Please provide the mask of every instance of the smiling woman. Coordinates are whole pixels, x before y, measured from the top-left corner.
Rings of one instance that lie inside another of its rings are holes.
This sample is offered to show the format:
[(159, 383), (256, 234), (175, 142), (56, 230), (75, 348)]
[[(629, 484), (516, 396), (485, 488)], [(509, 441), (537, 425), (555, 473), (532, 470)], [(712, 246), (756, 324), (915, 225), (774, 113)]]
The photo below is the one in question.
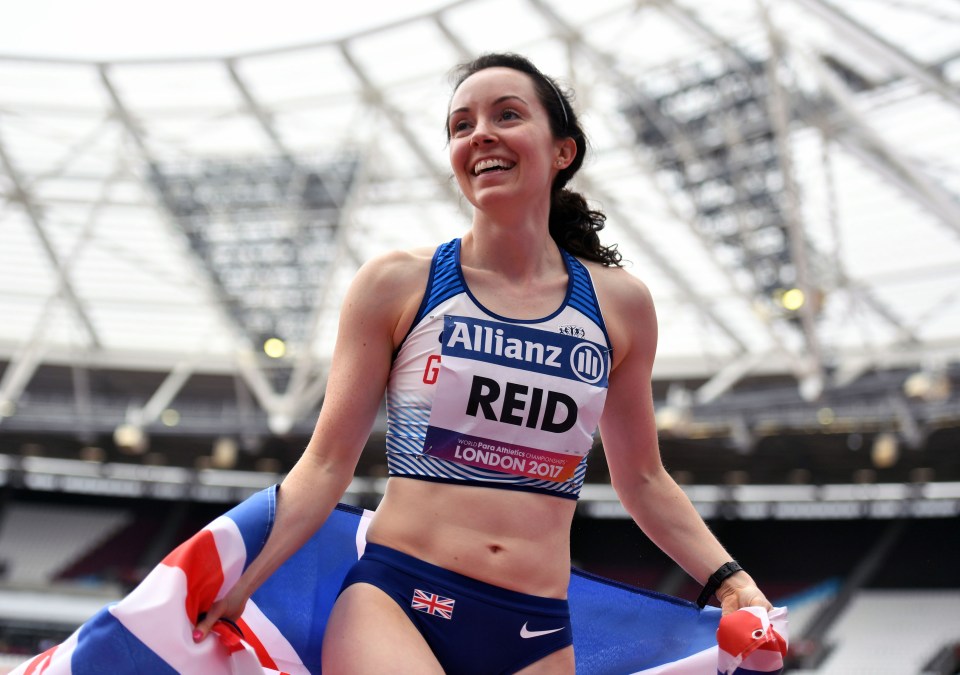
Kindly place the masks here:
[[(605, 218), (565, 186), (583, 163), (587, 142), (573, 109), (558, 87), (524, 56), (491, 53), (459, 69), (448, 113), (449, 158), (460, 189), (474, 208), (472, 225), (463, 236), (434, 248), (385, 254), (362, 267), (346, 295), (324, 403), (310, 443), (280, 488), (275, 526), (264, 548), (227, 595), (207, 609), (194, 637), (201, 642), (219, 619), (238, 620), (250, 594), (321, 527), (348, 485), (386, 389), (388, 484), (367, 531), (365, 554), (347, 574), (325, 629), (322, 653), (324, 673), (394, 672), (399, 661), (413, 673), (574, 673), (575, 661), (569, 604), (571, 523), (598, 424), (613, 482), (625, 508), (646, 533), (706, 588), (702, 596), (718, 595), (725, 612), (771, 604), (716, 540), (660, 461), (650, 379), (656, 344), (656, 318), (646, 286), (618, 266), (616, 247), (600, 245), (597, 233)], [(372, 621), (378, 626), (375, 641), (367, 633)]]
[[(954, 99), (958, 69), (956, 1), (678, 2), (450, 0), (438, 12), (406, 22), (403, 12), (428, 11), (423, 3), (279, 3), (247, 10), (248, 3), (35, 2), (7, 3), (0, 27), (0, 444), (11, 465), (42, 451), (60, 458), (171, 464), (188, 473), (208, 464), (221, 435), (238, 440), (237, 469), (286, 472), (307, 442), (331, 374), (317, 439), (283, 486), (277, 533), (321, 513), (342, 486), (371, 418), (376, 425), (344, 501), (373, 508), (382, 497), (386, 416), (371, 412), (375, 392), (390, 391), (390, 489), (378, 516), (382, 545), (459, 573), (514, 592), (557, 600), (567, 508), (578, 486), (584, 431), (597, 416), (615, 485), (632, 514), (701, 581), (720, 560), (710, 538), (661, 521), (686, 509), (654, 458), (648, 370), (656, 347), (658, 415), (666, 459), (707, 518), (811, 517), (820, 484), (889, 480), (910, 494), (929, 482), (922, 514), (952, 507), (939, 491), (960, 472), (949, 451), (960, 428), (960, 243), (955, 195), (960, 191), (960, 119)], [(522, 50), (556, 82), (502, 61), (458, 72), (455, 89), (443, 86), (447, 66), (479, 49)], [(587, 518), (625, 516), (595, 455), (576, 512)], [(133, 423), (149, 454), (132, 456), (117, 445), (113, 432)], [(470, 328), (471, 352), (444, 339), (447, 319)], [(885, 460), (868, 449), (890, 433), (909, 451)], [(741, 560), (769, 593), (778, 584), (738, 545)], [(918, 373), (943, 384), (930, 392), (901, 385)], [(187, 485), (145, 482), (146, 488), (172, 496)], [(284, 338), (285, 355), (259, 349), (270, 337)], [(15, 57), (30, 53), (72, 56), (72, 62)], [(362, 262), (371, 258), (346, 301), (343, 293)], [(590, 145), (576, 143), (576, 124), (589, 131)], [(484, 77), (505, 71), (502, 92)], [(218, 492), (237, 500), (242, 482)], [(619, 270), (604, 250), (631, 263)], [(331, 357), (340, 316), (342, 343)], [(463, 115), (451, 131), (447, 114)]]

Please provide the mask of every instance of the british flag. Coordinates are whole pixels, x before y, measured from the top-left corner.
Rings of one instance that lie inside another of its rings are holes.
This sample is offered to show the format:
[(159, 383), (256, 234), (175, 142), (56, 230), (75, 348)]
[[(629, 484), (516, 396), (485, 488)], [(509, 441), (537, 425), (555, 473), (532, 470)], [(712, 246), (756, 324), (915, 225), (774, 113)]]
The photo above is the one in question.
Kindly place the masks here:
[[(254, 593), (238, 622), (242, 637), (219, 622), (210, 637), (196, 644), (191, 636), (198, 613), (229, 590), (266, 541), (277, 509), (275, 486), (257, 494), (214, 521), (166, 557), (137, 588), (120, 601), (103, 608), (62, 643), (18, 666), (10, 675), (73, 675), (96, 673), (155, 675), (194, 673), (217, 675), (320, 675), (322, 642), (327, 619), (339, 594), (342, 581), (363, 550), (363, 538), (373, 513), (340, 505), (316, 534)], [(786, 651), (786, 608), (777, 608), (766, 617), (747, 607), (720, 619), (720, 609), (709, 606), (701, 610), (693, 603), (609, 581), (575, 569), (571, 577), (569, 596), (578, 674), (629, 673), (636, 675), (774, 675), (781, 672)], [(417, 590), (412, 605), (414, 609), (451, 620), (455, 600)], [(718, 632), (718, 622), (730, 624)]]
[(437, 595), (432, 593), (425, 592), (419, 589), (414, 589), (411, 606), (414, 610), (426, 613), (446, 619), (452, 619), (455, 600)]

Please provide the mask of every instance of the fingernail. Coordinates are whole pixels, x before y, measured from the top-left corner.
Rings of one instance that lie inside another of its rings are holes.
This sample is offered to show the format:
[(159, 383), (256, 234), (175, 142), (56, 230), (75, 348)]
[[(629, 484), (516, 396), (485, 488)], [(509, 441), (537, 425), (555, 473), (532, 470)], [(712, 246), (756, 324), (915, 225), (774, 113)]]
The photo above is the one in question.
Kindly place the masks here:
[(203, 637), (203, 633), (198, 629), (193, 631), (192, 635), (193, 639), (195, 642), (199, 642), (202, 638)]

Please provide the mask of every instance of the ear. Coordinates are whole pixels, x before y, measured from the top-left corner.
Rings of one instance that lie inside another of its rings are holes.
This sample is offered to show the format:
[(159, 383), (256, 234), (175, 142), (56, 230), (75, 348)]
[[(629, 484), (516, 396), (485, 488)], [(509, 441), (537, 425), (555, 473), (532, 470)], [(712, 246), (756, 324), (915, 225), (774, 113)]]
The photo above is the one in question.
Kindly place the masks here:
[(556, 168), (560, 170), (567, 168), (572, 163), (576, 156), (577, 152), (577, 148), (576, 143), (573, 138), (568, 137), (563, 139), (556, 141), (556, 157), (554, 161)]

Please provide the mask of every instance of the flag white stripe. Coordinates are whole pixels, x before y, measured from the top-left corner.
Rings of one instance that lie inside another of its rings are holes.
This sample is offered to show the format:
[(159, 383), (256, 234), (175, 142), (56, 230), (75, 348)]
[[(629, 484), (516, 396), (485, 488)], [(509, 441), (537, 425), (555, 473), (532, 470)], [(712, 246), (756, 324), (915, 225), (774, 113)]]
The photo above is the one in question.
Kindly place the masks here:
[(198, 644), (194, 643), (192, 637), (193, 626), (184, 612), (187, 595), (187, 578), (182, 569), (161, 564), (154, 568), (144, 581), (120, 603), (110, 608), (110, 612), (140, 641), (178, 672), (213, 673), (223, 671), (223, 648), (217, 640), (209, 637)]
[(242, 574), (246, 560), (246, 547), (236, 522), (225, 516), (220, 516), (206, 527), (213, 535), (219, 556), (224, 578), (224, 582), (216, 597), (219, 600), (234, 586)]
[(253, 631), (279, 669), (291, 675), (310, 675), (310, 673), (293, 647), (279, 630), (251, 599), (246, 605), (242, 618)]
[(678, 660), (649, 669), (638, 671), (632, 675), (703, 675), (715, 673), (717, 668), (718, 648), (712, 647)]

